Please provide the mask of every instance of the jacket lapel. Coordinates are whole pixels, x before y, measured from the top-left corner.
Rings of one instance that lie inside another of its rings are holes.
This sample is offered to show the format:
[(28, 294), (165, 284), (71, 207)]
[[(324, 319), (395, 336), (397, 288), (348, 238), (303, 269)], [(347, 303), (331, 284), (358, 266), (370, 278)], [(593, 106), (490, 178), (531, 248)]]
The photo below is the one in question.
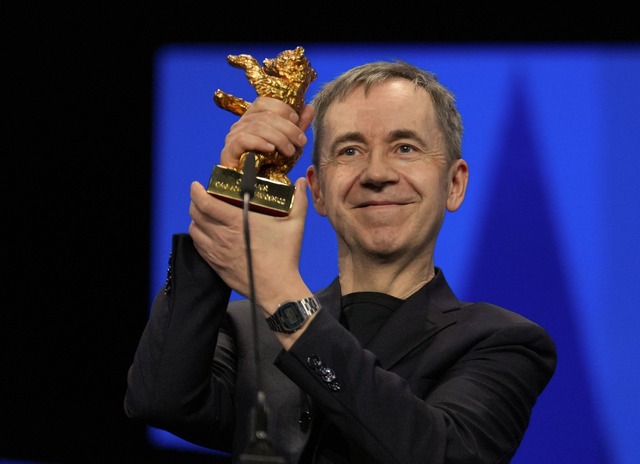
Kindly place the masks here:
[[(459, 307), (463, 304), (458, 300), (449, 286), (441, 270), (436, 268), (436, 274), (433, 279), (401, 305), (369, 343), (366, 348), (376, 354), (383, 369), (389, 369), (430, 338), (455, 323), (457, 311), (450, 311)], [(341, 294), (339, 281), (337, 277), (330, 285), (316, 295), (324, 309), (328, 310), (336, 319), (340, 320), (341, 306), (340, 308)]]

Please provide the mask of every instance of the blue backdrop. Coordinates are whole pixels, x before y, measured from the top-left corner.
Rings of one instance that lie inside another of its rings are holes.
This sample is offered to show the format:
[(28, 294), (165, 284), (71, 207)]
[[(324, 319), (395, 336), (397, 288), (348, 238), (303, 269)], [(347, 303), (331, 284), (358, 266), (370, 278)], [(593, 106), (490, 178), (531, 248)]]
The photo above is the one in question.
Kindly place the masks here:
[[(188, 230), (189, 184), (195, 179), (206, 185), (223, 145), (224, 135), (237, 116), (218, 108), (211, 98), (216, 88), (251, 100), (256, 96), (241, 70), (227, 65), (226, 55), (246, 53), (261, 61), (287, 49), (302, 45), (319, 77), (309, 88), (309, 98), (323, 83), (352, 66), (373, 60), (402, 59), (433, 71), (456, 95), (465, 127), (463, 154), (470, 166), (470, 184), (463, 208), (446, 218), (436, 252), (436, 260), (461, 300), (486, 300), (514, 310), (546, 327), (558, 344), (558, 370), (534, 409), (530, 427), (513, 463), (609, 463), (632, 464), (640, 462), (637, 434), (640, 430), (639, 307), (640, 292), (640, 47), (629, 45), (539, 45), (317, 44), (240, 44), (168, 45), (156, 53), (154, 82), (154, 109), (151, 298), (164, 282), (171, 234)], [(303, 248), (301, 272), (312, 289), (321, 289), (336, 276), (336, 251), (333, 233), (325, 219), (310, 210)], [(191, 447), (186, 442), (152, 428), (149, 435), (158, 446)], [(292, 179), (302, 176), (310, 161), (310, 144), (291, 174)]]

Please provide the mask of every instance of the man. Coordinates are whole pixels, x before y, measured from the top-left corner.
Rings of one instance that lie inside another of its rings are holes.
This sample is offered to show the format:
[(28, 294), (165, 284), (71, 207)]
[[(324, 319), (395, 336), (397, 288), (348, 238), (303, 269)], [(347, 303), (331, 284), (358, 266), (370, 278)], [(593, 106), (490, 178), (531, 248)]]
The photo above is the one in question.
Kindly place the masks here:
[[(231, 128), (221, 154), (221, 163), (236, 168), (241, 154), (250, 150), (296, 155), (306, 143), (305, 131), (313, 120), (314, 139), (313, 160), (305, 179), (297, 179), (294, 207), (286, 219), (250, 213), (256, 303), (269, 322), (259, 324), (261, 380), (268, 410), (268, 434), (275, 452), (289, 463), (482, 463), (509, 462), (525, 433), (534, 404), (555, 371), (556, 356), (553, 342), (543, 328), (512, 312), (490, 304), (459, 302), (434, 261), (435, 242), (447, 211), (456, 211), (463, 201), (468, 181), (468, 165), (461, 157), (462, 122), (451, 93), (429, 73), (402, 62), (377, 62), (354, 68), (326, 85), (299, 115), (283, 102), (260, 96)], [(189, 234), (175, 234), (167, 283), (157, 297), (130, 371), (125, 406), (127, 414), (198, 444), (231, 452), (235, 463), (249, 445), (252, 408), (257, 391), (251, 306), (247, 301), (228, 303), (231, 290), (250, 296), (241, 209), (214, 198), (198, 183), (192, 184)], [(325, 289), (314, 294), (301, 277), (298, 268), (307, 204), (307, 185), (316, 211), (330, 220), (338, 241), (338, 277)], [(300, 320), (289, 328), (282, 307), (302, 307)]]

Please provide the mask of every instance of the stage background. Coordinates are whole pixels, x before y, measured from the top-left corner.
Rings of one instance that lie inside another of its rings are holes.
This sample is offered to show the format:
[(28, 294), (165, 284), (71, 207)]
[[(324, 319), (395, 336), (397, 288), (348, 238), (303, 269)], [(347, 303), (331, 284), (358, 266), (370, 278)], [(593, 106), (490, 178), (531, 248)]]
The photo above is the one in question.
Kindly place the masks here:
[[(320, 85), (348, 68), (368, 61), (402, 59), (431, 70), (455, 93), (464, 123), (463, 155), (470, 165), (470, 185), (462, 209), (446, 217), (435, 259), (461, 300), (494, 302), (523, 314), (548, 329), (557, 344), (559, 358), (557, 372), (535, 408), (530, 427), (514, 463), (637, 463), (638, 455), (634, 437), (638, 431), (640, 404), (634, 395), (640, 379), (637, 339), (640, 318), (636, 309), (640, 269), (640, 185), (633, 177), (640, 168), (640, 50), (599, 46), (526, 46), (334, 45), (305, 43), (306, 54), (320, 77), (310, 85), (308, 96), (313, 95)], [(256, 96), (241, 70), (227, 65), (226, 55), (248, 53), (261, 61), (297, 44), (172, 45), (158, 51), (155, 62), (153, 161), (151, 297), (164, 283), (171, 233), (188, 230), (189, 184), (196, 179), (206, 186), (229, 127), (238, 117), (217, 107), (211, 99), (216, 88), (251, 100)], [(317, 290), (329, 284), (336, 275), (336, 247), (332, 228), (310, 207), (300, 269), (310, 288)], [(289, 177), (302, 177), (310, 161), (311, 142)], [(151, 437), (164, 446), (183, 446), (178, 440), (154, 430)]]

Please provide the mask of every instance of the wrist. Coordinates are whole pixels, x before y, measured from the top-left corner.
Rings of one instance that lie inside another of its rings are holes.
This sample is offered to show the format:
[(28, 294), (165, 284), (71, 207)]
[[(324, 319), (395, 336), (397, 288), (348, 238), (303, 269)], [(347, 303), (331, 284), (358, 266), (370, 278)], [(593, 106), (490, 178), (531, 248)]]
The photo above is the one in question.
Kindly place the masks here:
[(286, 301), (295, 301), (304, 299), (313, 296), (313, 292), (301, 281), (294, 283), (292, 283), (280, 289), (276, 289), (272, 286), (268, 296), (263, 293), (265, 292), (257, 292), (262, 294), (258, 300), (260, 306), (263, 310), (266, 317), (270, 316), (278, 309), (280, 305)]

